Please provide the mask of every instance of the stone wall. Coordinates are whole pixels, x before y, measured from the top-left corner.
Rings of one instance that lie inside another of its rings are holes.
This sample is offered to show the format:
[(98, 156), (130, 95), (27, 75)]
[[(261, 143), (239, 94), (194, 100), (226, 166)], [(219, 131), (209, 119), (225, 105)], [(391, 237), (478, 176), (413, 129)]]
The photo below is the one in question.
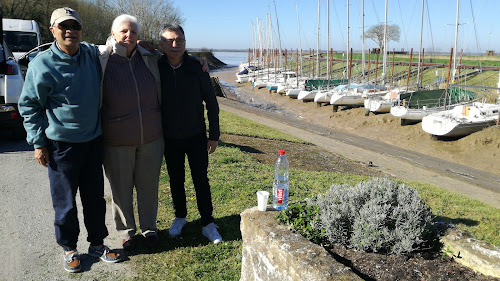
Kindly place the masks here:
[[(256, 207), (246, 210), (242, 213), (240, 226), (243, 240), (241, 281), (252, 280), (313, 280), (317, 281), (326, 280), (362, 280), (359, 276), (353, 273), (351, 269), (335, 261), (325, 249), (311, 242), (300, 235), (293, 233), (285, 226), (279, 224), (274, 218), (277, 212), (268, 205), (267, 212), (259, 212)], [(500, 249), (473, 239), (464, 232), (457, 229), (453, 229), (442, 238), (447, 254), (454, 257), (456, 261), (483, 274), (500, 278)]]
[(309, 241), (300, 235), (293, 233), (286, 227), (277, 223), (274, 217), (278, 212), (269, 207), (266, 212), (261, 212), (256, 207), (245, 210), (241, 215), (241, 230), (243, 243), (241, 280), (313, 280), (317, 281), (326, 280), (362, 280), (349, 268), (337, 262), (321, 247)]
[(441, 239), (445, 246), (444, 247), (448, 256), (453, 257), (456, 262), (473, 269), (483, 274), (495, 277), (500, 279), (500, 250), (499, 248), (472, 238), (470, 234), (464, 231), (460, 231), (459, 229), (452, 229), (443, 237)]

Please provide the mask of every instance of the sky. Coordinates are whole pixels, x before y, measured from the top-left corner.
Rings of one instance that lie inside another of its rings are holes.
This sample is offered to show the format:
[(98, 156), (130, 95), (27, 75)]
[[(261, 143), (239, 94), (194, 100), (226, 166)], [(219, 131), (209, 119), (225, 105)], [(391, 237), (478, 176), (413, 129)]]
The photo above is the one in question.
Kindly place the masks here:
[[(183, 27), (186, 32), (187, 48), (230, 49), (248, 49), (258, 45), (258, 36), (257, 17), (261, 23), (262, 44), (264, 48), (269, 45), (266, 33), (268, 14), (271, 18), (273, 47), (285, 49), (296, 49), (300, 47), (304, 50), (317, 49), (318, 27), (318, 0), (211, 0), (172, 0), (174, 6), (178, 8), (185, 20)], [(500, 54), (500, 19), (499, 21), (500, 0), (460, 0), (459, 7), (457, 50), (463, 49), (464, 53), (484, 53), (488, 49)], [(363, 25), (362, 6), (363, 0), (349, 0), (349, 24), (347, 24), (347, 0), (320, 0), (319, 29), (320, 49), (332, 48), (336, 51), (346, 51), (347, 29), (349, 25), (349, 45), (355, 52), (362, 49), (362, 35)], [(457, 0), (425, 0), (422, 46), (426, 54), (432, 51), (448, 53), (455, 44), (455, 33), (457, 9)], [(422, 12), (422, 0), (387, 0), (387, 24), (397, 24), (400, 28), (401, 35), (398, 42), (390, 41), (387, 50), (401, 50), (418, 52), (420, 47)], [(385, 23), (385, 0), (364, 0), (364, 32), (371, 26)], [(365, 38), (365, 49), (377, 47), (373, 40)]]

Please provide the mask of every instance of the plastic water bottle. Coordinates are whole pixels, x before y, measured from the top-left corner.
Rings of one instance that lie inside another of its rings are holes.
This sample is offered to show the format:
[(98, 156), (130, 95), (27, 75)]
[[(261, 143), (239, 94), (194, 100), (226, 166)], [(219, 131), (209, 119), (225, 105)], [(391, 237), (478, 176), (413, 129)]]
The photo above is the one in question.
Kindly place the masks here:
[(284, 150), (279, 150), (279, 155), (275, 163), (274, 175), (273, 188), (273, 208), (277, 210), (282, 210), (288, 208), (289, 198), (289, 163), (286, 157)]

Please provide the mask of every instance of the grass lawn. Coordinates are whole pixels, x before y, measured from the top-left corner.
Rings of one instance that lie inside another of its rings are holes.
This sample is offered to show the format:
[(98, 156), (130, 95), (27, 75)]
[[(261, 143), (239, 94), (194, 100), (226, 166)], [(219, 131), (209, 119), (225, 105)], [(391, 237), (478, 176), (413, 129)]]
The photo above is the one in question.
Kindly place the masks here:
[[(169, 180), (164, 165), (160, 179), (158, 226), (161, 243), (155, 251), (140, 250), (131, 253), (129, 257), (141, 280), (239, 280), (241, 267), (241, 252), (240, 213), (246, 209), (256, 205), (256, 190), (271, 190), (274, 165), (259, 162), (251, 155), (241, 150), (234, 144), (221, 142), (216, 152), (210, 156), (209, 173), (214, 209), (215, 222), (219, 227), (219, 231), (225, 242), (214, 246), (202, 235), (194, 190), (189, 171), (186, 171), (186, 187), (188, 214), (188, 223), (183, 230), (182, 238), (169, 238), (168, 229), (174, 218), (169, 186)], [(404, 182), (416, 188), (421, 196), (433, 210), (438, 219), (468, 230), (476, 237), (500, 247), (500, 214), (499, 210), (463, 196), (421, 182)], [(293, 169), (290, 172), (290, 198), (292, 202), (323, 193), (333, 184), (343, 183), (353, 185), (369, 177), (327, 172), (315, 172)], [(221, 129), (223, 134), (236, 134), (264, 140), (273, 139), (277, 142), (298, 143), (306, 142), (229, 113), (221, 111)]]

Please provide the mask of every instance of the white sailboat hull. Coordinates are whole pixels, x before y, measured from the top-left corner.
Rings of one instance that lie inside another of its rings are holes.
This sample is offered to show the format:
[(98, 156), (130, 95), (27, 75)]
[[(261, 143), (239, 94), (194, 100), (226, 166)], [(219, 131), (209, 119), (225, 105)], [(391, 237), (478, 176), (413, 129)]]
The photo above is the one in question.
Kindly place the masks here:
[(386, 113), (390, 112), (391, 108), (394, 103), (394, 101), (381, 99), (375, 99), (371, 98), (369, 99), (365, 99), (364, 101), (364, 105), (365, 109), (371, 112), (378, 113)]
[(298, 89), (291, 89), (286, 92), (286, 96), (290, 97), (291, 98), (297, 99), (299, 94), (302, 90)]
[(383, 96), (370, 96), (364, 100), (364, 106), (367, 111), (377, 113), (386, 113), (390, 112), (391, 108), (396, 105), (399, 100), (399, 94), (406, 91), (396, 88), (387, 93)]
[(318, 91), (314, 98), (314, 102), (321, 103), (330, 103), (331, 98), (332, 94), (332, 92), (330, 91)]
[(365, 98), (360, 94), (340, 94), (336, 93), (332, 95), (330, 100), (330, 104), (337, 105), (362, 105), (364, 104), (364, 100)]
[(391, 108), (390, 109), (390, 113), (395, 117), (411, 121), (422, 121), (422, 118), (430, 114), (441, 111), (443, 110), (440, 108), (428, 108), (412, 109), (408, 108), (405, 106), (395, 106)]
[(443, 137), (460, 137), (468, 135), (481, 130), (487, 127), (494, 125), (499, 115), (500, 108), (500, 104), (492, 104), (475, 102), (471, 105), (459, 105), (450, 110), (441, 111), (423, 117), (422, 122), (422, 129), (431, 135)]
[(314, 98), (318, 91), (316, 90), (309, 91), (303, 90), (301, 91), (300, 91), (297, 97), (297, 99), (305, 101), (310, 101), (314, 100)]

